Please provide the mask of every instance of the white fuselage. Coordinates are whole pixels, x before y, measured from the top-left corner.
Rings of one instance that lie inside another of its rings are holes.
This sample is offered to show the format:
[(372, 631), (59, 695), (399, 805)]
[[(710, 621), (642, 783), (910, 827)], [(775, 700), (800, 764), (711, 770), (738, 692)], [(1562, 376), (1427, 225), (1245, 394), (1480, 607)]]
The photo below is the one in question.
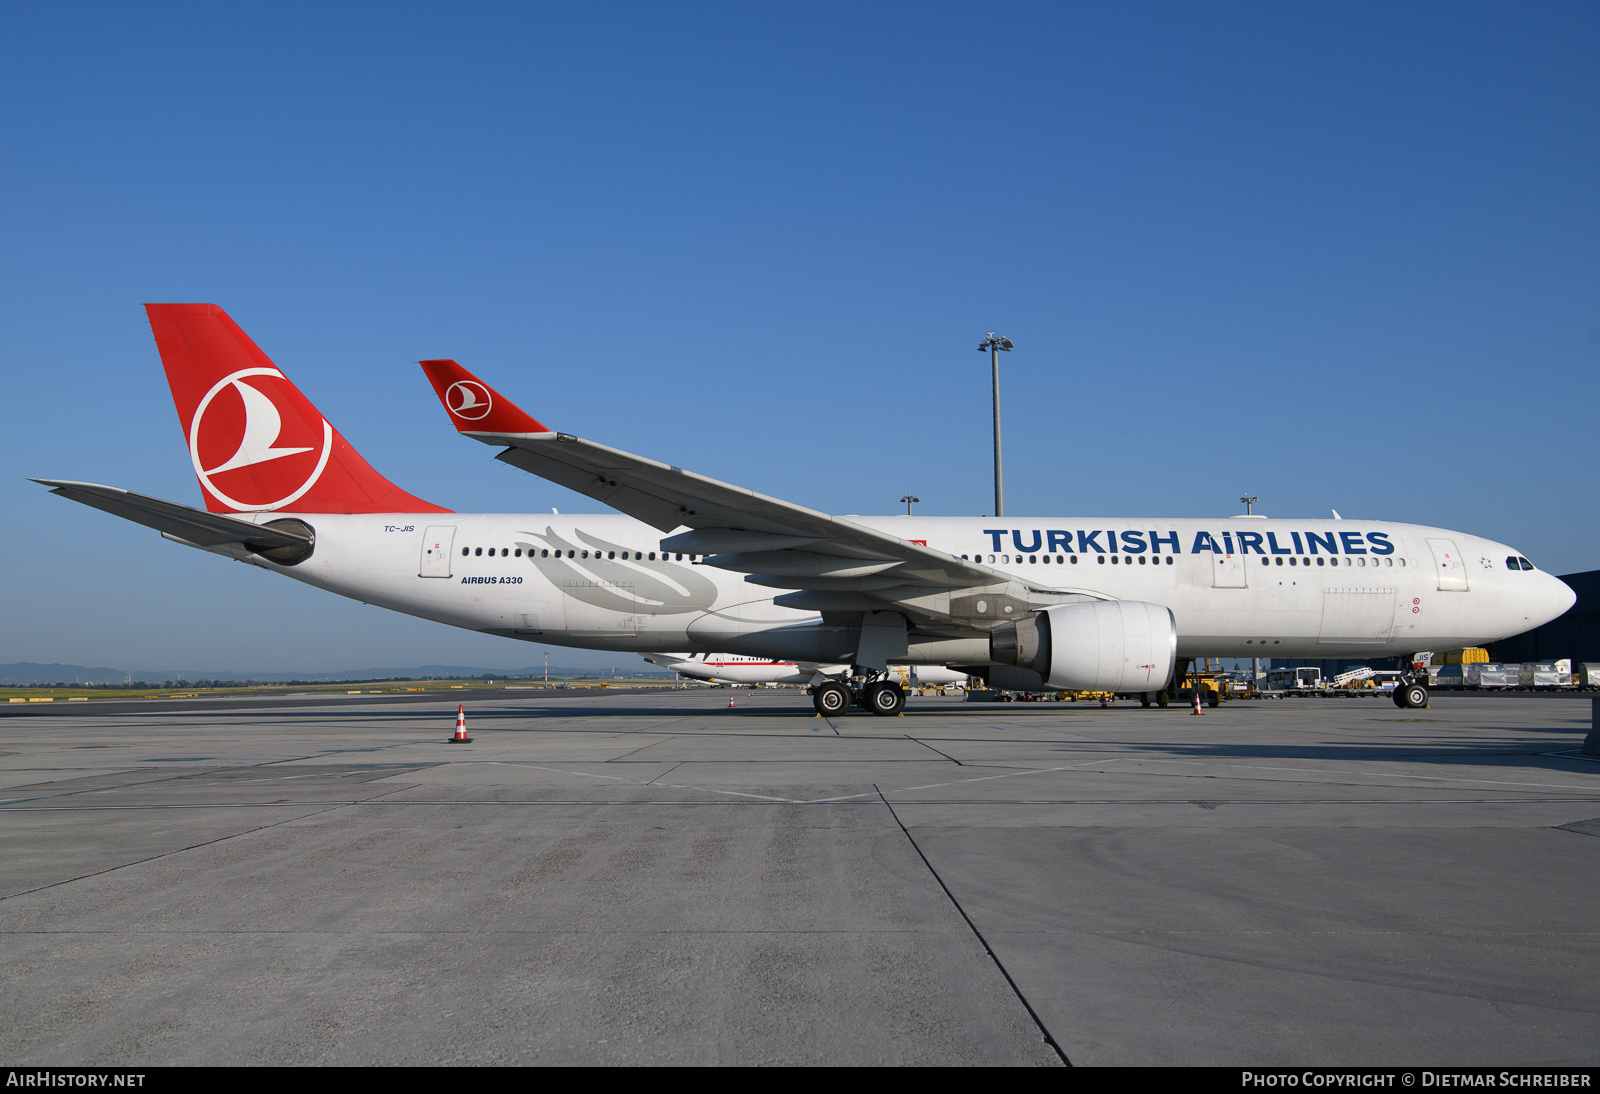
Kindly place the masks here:
[[(1564, 612), (1574, 596), (1564, 582), (1540, 571), (1507, 568), (1519, 551), (1479, 537), (1421, 526), (1358, 520), (951, 518), (890, 516), (849, 519), (987, 565), (1036, 589), (1163, 604), (1175, 614), (1179, 656), (1278, 657), (1388, 656), (1477, 645), (1526, 631)], [(259, 521), (297, 515), (317, 532), (314, 555), (298, 566), (281, 565), (235, 549), (220, 551), (341, 595), (449, 625), (530, 641), (618, 651), (719, 650), (753, 656), (830, 664), (850, 661), (857, 633), (849, 626), (830, 626), (819, 613), (775, 605), (778, 590), (748, 583), (741, 574), (698, 563), (694, 556), (661, 553), (661, 531), (623, 515), (405, 514), (276, 513), (257, 515)]]

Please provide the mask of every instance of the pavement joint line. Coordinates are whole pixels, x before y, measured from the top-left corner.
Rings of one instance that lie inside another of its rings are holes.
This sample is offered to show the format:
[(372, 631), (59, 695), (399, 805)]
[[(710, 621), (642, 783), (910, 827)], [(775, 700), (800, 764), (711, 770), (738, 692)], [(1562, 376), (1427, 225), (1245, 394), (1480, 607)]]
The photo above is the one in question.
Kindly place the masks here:
[(1017, 928), (996, 930), (995, 934), (1035, 935), (1040, 933), (1069, 935), (1087, 933), (1105, 937), (1132, 935), (1191, 936), (1208, 937), (1315, 937), (1366, 936), (1438, 937), (1600, 937), (1600, 931), (1517, 931), (1505, 930), (1487, 931), (1447, 928), (1428, 930), (1236, 930), (1134, 929), (1096, 928), (1091, 931), (1067, 930), (1045, 931)]
[[(1382, 985), (1389, 987), (1400, 987), (1437, 998), (1481, 1003), (1484, 998), (1481, 990), (1468, 987), (1450, 988), (1429, 980), (1421, 980), (1409, 977), (1394, 978), (1380, 975), (1327, 974), (1344, 984)], [(1148, 949), (1189, 955), (1226, 965), (1281, 972), (1290, 971), (1294, 966), (1278, 961), (1204, 951), (1180, 944), (1176, 939), (1165, 943), (1157, 941), (1146, 942), (1138, 939), (1123, 939), (1127, 944), (1142, 946)], [(1501, 1000), (1525, 1006), (1592, 1017), (1594, 1009), (1581, 1006), (1572, 1006), (1524, 997), (1519, 999)], [(1092, 936), (1099, 936), (1097, 931), (1085, 931)]]
[(611, 758), (604, 762), (625, 762), (627, 758), (641, 752), (676, 739), (676, 734), (663, 736), (661, 740), (653, 741)]
[(521, 764), (505, 761), (484, 761), (485, 765), (500, 766), (538, 770), (628, 783), (634, 785), (645, 785), (637, 780), (619, 776), (570, 771), (537, 765)]
[[(1499, 785), (1574, 790), (1586, 790), (1592, 788), (1567, 784), (1549, 784), (1517, 781), (1477, 779), (1465, 776), (1444, 777), (1385, 772), (1366, 772), (1369, 777), (1409, 779), (1458, 783), (1463, 782), (1487, 785)], [(1343, 773), (1327, 769), (1308, 769), (1276, 768), (1254, 765), (1223, 764), (1214, 766), (1247, 770), (1278, 770), (1350, 777), (1350, 773)]]
[(1460, 782), (1476, 783), (1486, 785), (1496, 785), (1574, 790), (1583, 790), (1591, 788), (1566, 784), (1553, 784), (1500, 780), (1475, 779), (1467, 777), (1454, 778), (1379, 772), (1376, 777), (1381, 777), (1435, 781)]
[(685, 761), (681, 761), (673, 764), (663, 772), (651, 779), (646, 781), (643, 785), (654, 785), (657, 779), (665, 777), (682, 765)]
[(909, 734), (904, 734), (905, 739), (929, 749), (945, 759), (959, 766), (967, 766), (961, 761), (938, 749), (924, 741)]
[[(172, 768), (167, 770), (172, 772), (161, 777), (102, 787), (43, 793), (30, 796), (0, 800), (0, 805), (12, 805), (16, 803), (43, 800), (154, 785), (186, 778), (184, 769)], [(266, 764), (247, 764), (211, 769), (215, 771), (245, 770), (254, 767), (267, 766)]]
[[(1268, 806), (1329, 805), (1395, 805), (1418, 806), (1443, 805), (1576, 804), (1600, 805), (1600, 798), (1552, 798), (1326, 798), (1246, 799), (1206, 798), (1206, 802), (1213, 805)], [(1154, 805), (1193, 806), (1196, 800), (1171, 798), (1153, 799), (1000, 799), (935, 798), (921, 800), (899, 801), (900, 805), (1101, 805), (1113, 806), (1134, 805)]]
[(1108, 761), (1096, 760), (1084, 764), (1072, 765), (1047, 769), (1032, 769), (993, 775), (900, 789), (892, 789), (885, 792), (903, 793), (955, 785), (1035, 774), (1042, 774), (1070, 770)]
[[(417, 806), (542, 806), (546, 805), (617, 806), (800, 806), (862, 803), (856, 799), (879, 796), (877, 791), (843, 797), (807, 800), (745, 795), (759, 800), (742, 801), (663, 799), (471, 799), (387, 800), (387, 794), (367, 799), (323, 800), (304, 802), (184, 803), (100, 805), (46, 805), (0, 806), (0, 813), (292, 808), (371, 806), (388, 807)], [(1496, 798), (1358, 798), (1204, 799), (1213, 805), (1264, 806), (1340, 805), (1397, 805), (1406, 806), (1568, 804), (1600, 805), (1600, 797)], [(900, 806), (1171, 806), (1193, 808), (1195, 798), (1121, 799), (935, 798), (898, 801)], [(698, 789), (668, 785), (672, 789)], [(404, 792), (402, 787), (388, 793)]]
[[(138, 788), (191, 778), (195, 769), (167, 768), (161, 777), (95, 788), (86, 788), (13, 798), (0, 798), (0, 806), (52, 798)], [(296, 757), (285, 760), (264, 761), (254, 764), (244, 764), (198, 769), (212, 774), (269, 767), (284, 763), (295, 762)], [(437, 765), (435, 761), (416, 761), (385, 765), (363, 765), (374, 768), (393, 767), (396, 772)], [(337, 773), (317, 773), (251, 781), (287, 781), (300, 778), (331, 777)], [(191, 786), (210, 786), (219, 784), (195, 782)], [(377, 749), (335, 750), (336, 751), (377, 751)], [(300, 759), (317, 759), (317, 755), (297, 758)], [(78, 769), (48, 769), (53, 770), (82, 770)]]
[(802, 804), (796, 800), (773, 796), (695, 786), (647, 782), (617, 776), (603, 775), (545, 767), (537, 765), (519, 764), (502, 761), (486, 761), (490, 765), (515, 767), (623, 782), (639, 786), (657, 786), (665, 788), (680, 789), (706, 793), (713, 793), (752, 798), (781, 803)]
[(1574, 749), (1544, 753), (1538, 755), (1568, 759), (1577, 759), (1585, 762), (1600, 763), (1600, 757), (1585, 754), (1579, 749)]
[[(331, 811), (339, 805), (316, 809), (316, 803), (300, 803), (302, 808), (312, 810), (303, 816), (285, 818), (279, 821), (256, 825), (239, 832), (233, 832), (183, 847), (174, 849), (73, 877), (63, 879), (11, 894), (0, 894), (0, 902), (16, 897), (30, 894), (130, 868), (248, 835), (323, 812)], [(31, 809), (10, 809), (0, 810), (6, 812), (37, 811), (52, 811), (47, 807), (35, 807)], [(70, 810), (81, 809), (95, 809), (101, 807), (65, 807)], [(136, 806), (131, 808), (142, 809), (163, 807)]]
[(1042, 1038), (1065, 1066), (1072, 1067), (1071, 1061), (1052, 1035), (975, 922), (971, 918), (895, 811), (894, 806), (879, 791), (879, 799), (935, 881), (976, 938), (1017, 999), (1023, 1006)]
[(442, 935), (477, 936), (576, 936), (580, 937), (709, 935), (713, 936), (734, 935), (740, 936), (793, 935), (853, 936), (868, 935), (923, 937), (932, 932), (925, 928), (907, 929), (865, 927), (842, 929), (814, 928), (699, 928), (643, 929), (604, 928), (593, 930), (565, 928), (541, 928), (524, 930), (503, 928), (435, 928), (344, 931), (321, 929), (188, 929), (180, 931), (150, 929), (124, 930), (94, 930), (0, 929), (0, 936), (97, 936), (130, 937), (175, 935), (353, 937), (430, 937)]

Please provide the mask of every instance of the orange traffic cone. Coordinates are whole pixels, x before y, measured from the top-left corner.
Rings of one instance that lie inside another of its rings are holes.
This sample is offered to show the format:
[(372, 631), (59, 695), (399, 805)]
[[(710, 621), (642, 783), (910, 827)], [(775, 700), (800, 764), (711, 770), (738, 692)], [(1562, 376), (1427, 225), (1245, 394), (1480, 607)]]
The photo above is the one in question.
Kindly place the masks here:
[(1100, 697), (1100, 705), (1101, 709), (1105, 709), (1108, 706), (1106, 697), (1103, 693)]
[(455, 734), (448, 743), (472, 743), (472, 739), (467, 734), (464, 716), (464, 705), (458, 705), (458, 716), (456, 726)]
[(730, 693), (728, 705), (729, 709), (733, 709), (735, 705), (733, 695), (730, 690)]
[(1199, 688), (1195, 688), (1193, 692), (1193, 704), (1192, 715), (1203, 715)]

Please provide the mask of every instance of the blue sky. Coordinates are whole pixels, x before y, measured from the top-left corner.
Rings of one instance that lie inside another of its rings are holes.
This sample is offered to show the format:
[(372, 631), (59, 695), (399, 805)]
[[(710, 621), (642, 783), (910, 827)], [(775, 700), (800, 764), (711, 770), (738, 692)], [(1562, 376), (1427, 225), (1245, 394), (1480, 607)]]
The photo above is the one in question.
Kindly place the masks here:
[(502, 465), (449, 429), (415, 361), (454, 356), (551, 425), (832, 512), (889, 513), (908, 490), (931, 512), (976, 515), (992, 507), (985, 330), (1016, 340), (1004, 367), (1008, 513), (1016, 515), (1230, 515), (1249, 491), (1269, 515), (1370, 517), (1443, 525), (1505, 540), (1557, 573), (1600, 567), (1592, 437), (1600, 343), (1600, 9), (1592, 4), (565, 4), (11, 6), (0, 55), (4, 240), (0, 499), (15, 518), (0, 554), (6, 617), (0, 660), (280, 672), (444, 661), (506, 667), (537, 662), (541, 650), (386, 614), (164, 542), (154, 534), (48, 495), (25, 476), (89, 479), (198, 505), (199, 497), (140, 303), (154, 299), (222, 304), (377, 468), (414, 494), (461, 511), (593, 511), (594, 504)]

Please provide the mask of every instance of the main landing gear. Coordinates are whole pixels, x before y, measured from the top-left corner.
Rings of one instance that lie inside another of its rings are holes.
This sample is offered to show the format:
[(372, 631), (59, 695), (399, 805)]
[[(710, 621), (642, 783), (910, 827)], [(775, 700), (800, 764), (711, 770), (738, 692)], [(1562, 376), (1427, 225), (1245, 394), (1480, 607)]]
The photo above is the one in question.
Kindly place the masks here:
[(878, 717), (899, 715), (905, 706), (905, 691), (898, 682), (890, 679), (879, 679), (866, 683), (857, 693), (838, 680), (827, 680), (812, 691), (813, 704), (817, 713), (829, 719), (846, 713), (853, 701)]
[(852, 701), (851, 693), (843, 684), (836, 681), (829, 680), (815, 688), (812, 693), (814, 708), (818, 714), (829, 718), (841, 715), (847, 711)]
[(868, 684), (863, 691), (864, 706), (875, 715), (884, 716), (896, 716), (903, 710), (905, 703), (905, 692), (898, 682), (890, 680), (879, 680)]

